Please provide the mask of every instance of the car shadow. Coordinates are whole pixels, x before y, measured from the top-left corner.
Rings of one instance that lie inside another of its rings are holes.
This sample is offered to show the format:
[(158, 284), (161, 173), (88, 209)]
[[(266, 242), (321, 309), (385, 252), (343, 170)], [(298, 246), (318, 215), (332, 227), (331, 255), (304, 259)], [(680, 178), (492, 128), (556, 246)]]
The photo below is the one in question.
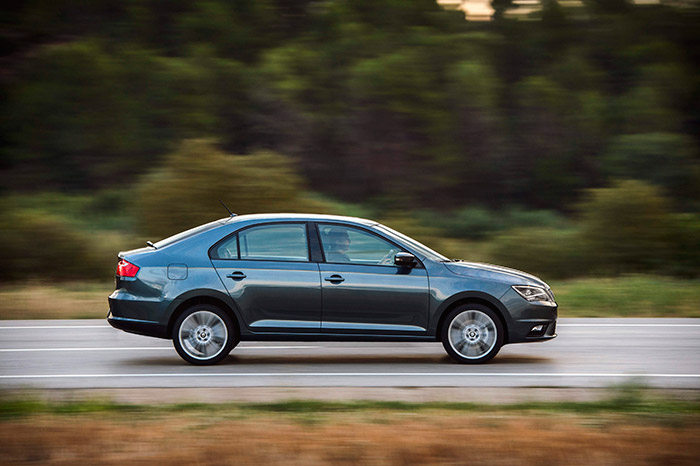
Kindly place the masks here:
[(145, 366), (189, 366), (189, 364), (183, 360), (176, 354), (171, 357), (163, 357), (141, 358), (135, 358), (124, 360), (119, 365), (132, 367)]
[[(398, 365), (421, 364), (450, 364), (461, 365), (447, 355), (413, 355), (409, 356), (393, 355), (347, 355), (285, 356), (253, 356), (231, 354), (218, 365), (281, 365), (304, 364), (331, 364), (336, 365), (359, 364), (383, 364)], [(516, 364), (515, 365), (548, 363), (550, 359), (530, 356), (508, 356), (496, 357), (486, 365)]]
[[(258, 356), (252, 355), (237, 355), (233, 353), (216, 365), (219, 366), (281, 365), (333, 365), (374, 364), (401, 365), (422, 364), (461, 365), (446, 355), (412, 355), (408, 356), (394, 355), (306, 355), (301, 356), (283, 355)], [(123, 364), (127, 366), (189, 366), (186, 362), (180, 359), (176, 354), (171, 357), (143, 358), (126, 360)], [(547, 358), (528, 356), (514, 356), (510, 355), (501, 357), (497, 356), (486, 365), (510, 365), (545, 364), (551, 361)]]
[[(321, 365), (378, 364), (404, 365), (417, 364), (430, 364), (461, 365), (448, 356), (430, 355), (396, 356), (377, 355), (347, 356), (340, 355), (324, 356), (252, 356), (232, 354), (216, 365), (220, 366), (289, 365), (303, 365), (316, 364)], [(175, 355), (171, 357), (146, 358), (130, 359), (122, 363), (126, 366), (190, 366), (184, 361)], [(496, 357), (486, 365), (506, 365), (547, 364), (550, 359), (531, 356), (508, 356)]]
[(486, 364), (489, 365), (514, 364), (545, 364), (551, 362), (550, 358), (531, 356), (516, 356), (510, 355), (508, 356), (496, 356), (493, 360)]
[(424, 355), (413, 355), (409, 356), (393, 355), (320, 355), (286, 356), (273, 355), (269, 356), (258, 356), (238, 355), (233, 354), (218, 364), (245, 365), (283, 365), (306, 364), (329, 364), (336, 365), (359, 364), (390, 364), (395, 365), (443, 363), (450, 360), (448, 356)]

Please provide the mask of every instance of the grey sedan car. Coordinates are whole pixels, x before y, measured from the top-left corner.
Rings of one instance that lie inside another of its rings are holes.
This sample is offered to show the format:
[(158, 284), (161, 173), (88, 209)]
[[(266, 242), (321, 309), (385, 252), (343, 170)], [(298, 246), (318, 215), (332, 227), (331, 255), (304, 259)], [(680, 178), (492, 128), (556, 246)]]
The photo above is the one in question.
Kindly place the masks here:
[(451, 358), (461, 363), (483, 363), (493, 358), (504, 344), (547, 340), (556, 337), (557, 303), (548, 285), (533, 275), (509, 268), (449, 259), (405, 235), (371, 220), (338, 216), (299, 214), (263, 214), (234, 216), (199, 226), (143, 248), (119, 253), (115, 290), (109, 297), (108, 322), (116, 328), (133, 333), (172, 340), (179, 355), (190, 364), (201, 365), (219, 363), (241, 341), (275, 340), (280, 341), (440, 341)]

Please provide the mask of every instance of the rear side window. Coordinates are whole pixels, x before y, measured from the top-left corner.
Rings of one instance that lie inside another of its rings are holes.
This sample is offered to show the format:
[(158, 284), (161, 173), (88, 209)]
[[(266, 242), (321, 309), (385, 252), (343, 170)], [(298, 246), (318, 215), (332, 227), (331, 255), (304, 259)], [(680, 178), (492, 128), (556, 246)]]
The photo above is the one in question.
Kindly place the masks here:
[(222, 243), (213, 251), (212, 255), (212, 259), (238, 259), (238, 234), (232, 236)]
[(248, 228), (238, 233), (239, 258), (243, 260), (301, 261), (308, 261), (309, 257), (306, 224), (274, 224)]

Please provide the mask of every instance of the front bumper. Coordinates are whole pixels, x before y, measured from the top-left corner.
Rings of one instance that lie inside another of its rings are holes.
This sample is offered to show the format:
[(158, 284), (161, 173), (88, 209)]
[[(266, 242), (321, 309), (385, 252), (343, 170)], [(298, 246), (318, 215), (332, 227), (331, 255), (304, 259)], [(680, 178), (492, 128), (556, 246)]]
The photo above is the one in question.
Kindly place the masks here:
[[(508, 313), (508, 339), (507, 343), (515, 343), (541, 341), (550, 340), (556, 337), (556, 323), (558, 316), (558, 305), (547, 305), (528, 302), (513, 290), (511, 288), (501, 299)], [(539, 325), (543, 325), (543, 329), (538, 332), (533, 332), (533, 328)]]
[[(519, 342), (530, 342), (550, 340), (557, 337), (556, 330), (556, 319), (548, 321), (547, 320), (535, 319), (537, 320), (522, 321), (518, 322), (518, 329), (516, 332), (510, 332), (511, 338), (510, 342), (514, 343)], [(544, 328), (540, 331), (533, 331), (532, 328), (542, 324)], [(513, 337), (513, 333), (516, 335)]]
[[(516, 343), (542, 341), (550, 340), (556, 337), (556, 323), (557, 319), (556, 308), (549, 307), (545, 309), (534, 309), (538, 315), (514, 320), (508, 330), (508, 343)], [(542, 330), (533, 330), (542, 324)]]

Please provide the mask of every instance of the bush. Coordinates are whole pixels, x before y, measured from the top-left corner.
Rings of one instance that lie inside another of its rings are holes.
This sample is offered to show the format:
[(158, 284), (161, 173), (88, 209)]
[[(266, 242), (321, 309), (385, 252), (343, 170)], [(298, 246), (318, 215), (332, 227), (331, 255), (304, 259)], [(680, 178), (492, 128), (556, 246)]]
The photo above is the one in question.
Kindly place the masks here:
[(606, 273), (641, 272), (664, 270), (672, 256), (674, 227), (669, 200), (660, 193), (659, 189), (642, 182), (633, 180), (616, 181), (610, 188), (588, 190), (587, 199), (580, 204), (581, 216), (582, 238), (599, 270)]
[(116, 250), (111, 255), (113, 261), (99, 255), (92, 246), (97, 240), (76, 230), (66, 221), (58, 217), (24, 211), (12, 211), (3, 213), (4, 225), (0, 232), (0, 253), (4, 266), (0, 272), (0, 281), (34, 278), (44, 280), (68, 280), (81, 278), (98, 279), (108, 278), (113, 272), (116, 259)]
[(442, 227), (446, 235), (455, 238), (482, 239), (495, 232), (503, 229), (504, 222), (502, 216), (497, 213), (484, 208), (476, 207), (467, 207), (454, 211), (441, 219), (443, 220), (436, 223)]
[(231, 155), (220, 150), (209, 140), (189, 140), (184, 142), (176, 152), (166, 157), (163, 164), (142, 179), (136, 188), (137, 201), (135, 211), (138, 228), (155, 240), (227, 215), (218, 200), (223, 200), (231, 210), (238, 214), (272, 212), (328, 212), (329, 206), (321, 200), (304, 197), (304, 182), (295, 169), (291, 159), (271, 152), (261, 152), (250, 155)]
[(420, 242), (439, 253), (444, 254), (449, 254), (445, 247), (445, 239), (441, 236), (441, 232), (432, 225), (410, 216), (394, 213), (395, 214), (385, 216), (378, 220), (382, 224), (387, 226)]
[(589, 267), (588, 258), (585, 250), (580, 247), (582, 242), (580, 232), (574, 229), (532, 228), (522, 228), (508, 231), (497, 236), (489, 244), (489, 254), (494, 263), (519, 269), (541, 276), (546, 279), (572, 277), (586, 274)]
[(567, 220), (560, 214), (552, 210), (528, 210), (521, 207), (513, 207), (507, 211), (506, 222), (508, 228), (536, 227), (549, 228), (565, 228), (567, 225)]
[(417, 213), (418, 217), (423, 221), (440, 230), (443, 235), (453, 238), (476, 240), (487, 239), (489, 236), (505, 230), (524, 227), (566, 227), (566, 220), (555, 212), (550, 210), (527, 210), (520, 207), (513, 207), (504, 211), (497, 211), (479, 207), (464, 207), (447, 213), (442, 213), (431, 210), (424, 210)]
[(700, 215), (696, 214), (676, 214), (673, 218), (673, 257), (669, 264), (669, 272), (676, 275), (689, 276), (696, 276), (700, 275)]
[(555, 278), (580, 276), (593, 273), (607, 275), (654, 272), (677, 275), (696, 276), (700, 271), (700, 216), (693, 214), (673, 214), (670, 208), (670, 201), (655, 187), (639, 181), (628, 180), (615, 182), (611, 187), (589, 190), (584, 201), (580, 205), (580, 219), (576, 228), (562, 228), (563, 220), (554, 216), (549, 219), (558, 228), (515, 228), (498, 235), (488, 243), (490, 260), (500, 264)]

